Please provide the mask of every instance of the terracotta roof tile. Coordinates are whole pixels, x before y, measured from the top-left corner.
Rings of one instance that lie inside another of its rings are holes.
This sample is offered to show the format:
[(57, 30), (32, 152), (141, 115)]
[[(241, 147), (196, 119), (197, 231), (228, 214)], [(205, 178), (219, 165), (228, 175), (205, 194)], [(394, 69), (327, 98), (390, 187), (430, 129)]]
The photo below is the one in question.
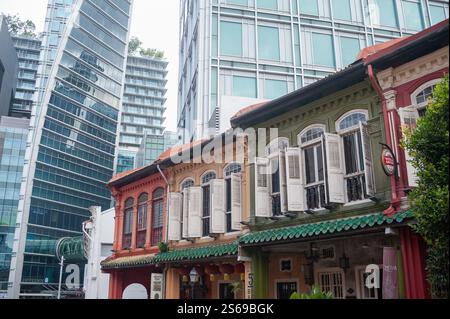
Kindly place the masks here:
[(369, 56), (376, 53), (388, 48), (401, 41), (409, 37), (402, 37), (404, 38), (399, 38), (395, 39), (382, 43), (381, 43), (371, 46), (365, 48), (360, 51), (357, 57), (357, 60), (364, 59), (365, 59)]
[(265, 101), (267, 102), (263, 102), (251, 105), (248, 106), (243, 108), (234, 115), (233, 118), (237, 118), (241, 116), (250, 112), (252, 112), (260, 108), (261, 108), (270, 102), (271, 101)]

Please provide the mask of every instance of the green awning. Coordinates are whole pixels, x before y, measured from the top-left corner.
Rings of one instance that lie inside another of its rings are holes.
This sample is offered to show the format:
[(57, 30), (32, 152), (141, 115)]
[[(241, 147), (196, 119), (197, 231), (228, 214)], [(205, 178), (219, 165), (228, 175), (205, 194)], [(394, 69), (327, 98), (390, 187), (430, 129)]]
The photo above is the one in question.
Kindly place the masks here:
[(360, 229), (392, 224), (401, 223), (405, 220), (413, 217), (413, 213), (410, 211), (399, 213), (392, 217), (388, 217), (380, 213), (347, 218), (331, 220), (312, 224), (305, 224), (294, 226), (267, 230), (249, 233), (241, 237), (239, 243), (242, 245), (251, 245), (276, 242), (299, 239), (323, 235), (332, 234), (349, 231), (354, 231)]
[(211, 258), (228, 257), (233, 256), (237, 256), (238, 252), (238, 241), (234, 242), (220, 245), (211, 246), (195, 247), (197, 248), (179, 249), (170, 251), (156, 255), (152, 263), (162, 263), (194, 261)]
[(101, 262), (101, 266), (103, 270), (128, 268), (141, 267), (149, 266), (153, 264), (154, 255), (150, 255), (146, 255), (134, 256), (121, 257), (114, 259), (107, 259)]

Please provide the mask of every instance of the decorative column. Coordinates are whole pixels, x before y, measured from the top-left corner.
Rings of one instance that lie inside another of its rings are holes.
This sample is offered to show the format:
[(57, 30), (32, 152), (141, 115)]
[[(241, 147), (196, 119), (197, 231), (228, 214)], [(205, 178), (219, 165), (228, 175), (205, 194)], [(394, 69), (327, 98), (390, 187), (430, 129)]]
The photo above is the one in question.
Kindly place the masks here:
[(425, 260), (425, 244), (420, 236), (408, 227), (404, 227), (399, 230), (400, 237), (404, 271), (404, 276), (406, 295), (406, 299), (425, 299), (430, 298), (429, 286), (426, 279)]
[(147, 203), (147, 216), (146, 233), (146, 237), (145, 248), (147, 249), (151, 248), (151, 244), (152, 224), (152, 217), (153, 213), (152, 204), (153, 197), (152, 199), (152, 194), (149, 194), (149, 199)]
[(138, 220), (137, 222), (138, 208), (138, 204), (137, 204), (133, 206), (133, 213), (132, 230), (131, 249), (136, 249), (137, 235), (137, 226)]

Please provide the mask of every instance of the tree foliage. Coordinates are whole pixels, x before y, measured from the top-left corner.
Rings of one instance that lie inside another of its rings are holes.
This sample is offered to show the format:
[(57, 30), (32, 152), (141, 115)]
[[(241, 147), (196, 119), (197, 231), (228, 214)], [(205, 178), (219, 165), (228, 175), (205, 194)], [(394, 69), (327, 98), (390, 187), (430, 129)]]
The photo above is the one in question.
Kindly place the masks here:
[(409, 152), (412, 158), (411, 164), (416, 168), (418, 177), (418, 186), (410, 195), (411, 203), (417, 223), (412, 227), (426, 240), (428, 253), (427, 262), (427, 271), (429, 280), (434, 298), (448, 298), (449, 286), (449, 196), (448, 188), (449, 148), (449, 81), (448, 74), (443, 81), (438, 84), (427, 108), (425, 116), (418, 120), (416, 130), (407, 133), (403, 144)]
[(314, 285), (316, 286), (313, 286), (310, 293), (308, 294), (300, 294), (296, 292), (293, 293), (290, 297), (290, 299), (333, 299), (333, 294), (330, 292), (323, 292), (318, 285)]
[(6, 15), (5, 18), (6, 23), (8, 27), (8, 31), (14, 36), (23, 36), (36, 38), (37, 36), (36, 31), (36, 27), (33, 21), (29, 20), (24, 21), (17, 15)]
[(140, 56), (145, 57), (149, 57), (160, 58), (160, 59), (164, 58), (164, 52), (155, 49), (142, 47), (143, 43), (140, 39), (136, 37), (132, 37), (130, 40), (129, 45), (128, 52), (130, 55), (134, 55), (138, 53), (139, 53)]

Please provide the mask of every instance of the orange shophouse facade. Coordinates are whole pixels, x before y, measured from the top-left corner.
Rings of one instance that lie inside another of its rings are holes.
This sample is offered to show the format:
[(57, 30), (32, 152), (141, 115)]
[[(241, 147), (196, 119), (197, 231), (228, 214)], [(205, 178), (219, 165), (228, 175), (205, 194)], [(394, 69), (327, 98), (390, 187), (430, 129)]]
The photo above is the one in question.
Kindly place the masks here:
[(162, 273), (162, 269), (150, 263), (151, 257), (158, 253), (158, 244), (164, 240), (166, 228), (167, 182), (166, 184), (167, 175), (162, 176), (155, 164), (141, 169), (118, 175), (108, 183), (116, 203), (114, 242), (113, 247), (113, 255), (102, 263), (102, 270), (110, 274), (109, 299), (134, 298), (143, 298), (150, 295), (151, 273)]

